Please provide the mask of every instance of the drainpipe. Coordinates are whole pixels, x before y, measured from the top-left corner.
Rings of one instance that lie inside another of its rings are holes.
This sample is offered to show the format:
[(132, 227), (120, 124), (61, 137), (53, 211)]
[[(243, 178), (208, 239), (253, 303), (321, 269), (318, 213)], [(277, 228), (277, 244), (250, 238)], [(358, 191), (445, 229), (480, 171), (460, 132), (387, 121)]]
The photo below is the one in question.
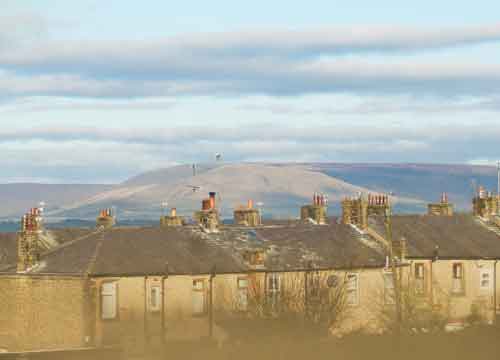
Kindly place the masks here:
[(165, 345), (166, 343), (166, 333), (165, 314), (166, 316), (165, 302), (166, 298), (165, 297), (165, 282), (167, 278), (168, 280), (169, 274), (169, 265), (166, 261), (165, 266), (164, 276), (162, 276), (161, 281), (161, 299), (162, 303), (161, 310), (161, 324), (162, 344)]
[(309, 266), (308, 266), (305, 271), (304, 276), (304, 296), (305, 312), (305, 316), (307, 320), (309, 316), (309, 302), (308, 295), (309, 291), (308, 287), (308, 283), (309, 275), (308, 277), (309, 270)]
[(497, 264), (498, 260), (495, 260), (494, 265), (494, 282), (493, 280), (494, 285), (493, 304), (493, 323), (496, 327), (497, 323)]
[(213, 281), (216, 276), (216, 269), (215, 265), (214, 265), (211, 271), (210, 277), (209, 280), (209, 338), (212, 339), (213, 337), (213, 327), (214, 323), (213, 310)]
[(148, 332), (147, 310), (147, 281), (148, 277), (146, 275), (144, 278), (144, 311), (143, 315), (144, 327), (144, 343), (145, 349), (143, 350), (146, 350), (146, 345), (149, 341)]

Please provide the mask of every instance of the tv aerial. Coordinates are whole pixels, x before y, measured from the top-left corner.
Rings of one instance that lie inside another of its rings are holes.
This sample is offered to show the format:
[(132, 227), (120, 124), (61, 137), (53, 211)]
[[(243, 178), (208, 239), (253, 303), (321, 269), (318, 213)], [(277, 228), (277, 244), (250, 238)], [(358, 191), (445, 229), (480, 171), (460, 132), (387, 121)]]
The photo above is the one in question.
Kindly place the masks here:
[(202, 186), (191, 185), (187, 185), (185, 186), (191, 189), (193, 193), (195, 193), (202, 188), (200, 187)]
[(166, 214), (165, 213), (166, 208), (167, 210), (169, 203), (168, 205), (168, 201), (165, 201), (161, 203), (162, 215)]

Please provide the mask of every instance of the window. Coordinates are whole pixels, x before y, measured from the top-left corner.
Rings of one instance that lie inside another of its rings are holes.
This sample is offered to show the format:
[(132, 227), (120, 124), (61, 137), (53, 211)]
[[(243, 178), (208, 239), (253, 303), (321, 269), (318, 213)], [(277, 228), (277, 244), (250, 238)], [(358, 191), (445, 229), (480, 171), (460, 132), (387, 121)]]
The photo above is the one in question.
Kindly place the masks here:
[(102, 284), (101, 289), (101, 320), (112, 320), (117, 318), (117, 282), (108, 282)]
[(454, 263), (452, 269), (453, 274), (452, 283), (452, 293), (454, 294), (463, 295), (465, 291), (464, 280), (464, 271), (463, 264), (461, 263)]
[(394, 305), (395, 303), (395, 288), (394, 277), (392, 272), (385, 272), (384, 275), (384, 303), (387, 305)]
[(320, 288), (321, 286), (320, 281), (320, 277), (318, 272), (310, 272), (308, 275), (307, 279), (308, 281), (307, 285), (308, 291), (308, 296), (309, 300), (313, 300), (319, 298), (320, 296)]
[(422, 263), (417, 263), (414, 268), (415, 272), (414, 276), (415, 280), (415, 293), (418, 295), (425, 295), (426, 286), (425, 285), (425, 265)]
[(492, 288), (492, 273), (491, 269), (481, 269), (480, 272), (480, 290), (487, 291), (491, 290)]
[(247, 311), (248, 305), (248, 279), (246, 278), (238, 278), (237, 281), (237, 289), (238, 293), (237, 295), (238, 299), (237, 300), (238, 302), (237, 307), (238, 305), (238, 310), (243, 311)]
[(206, 312), (205, 289), (205, 280), (193, 280), (192, 302), (193, 308), (193, 315), (204, 315)]
[(347, 277), (347, 283), (346, 290), (347, 296), (346, 300), (348, 305), (354, 306), (359, 304), (359, 275), (357, 274), (348, 274)]
[(152, 312), (157, 312), (161, 310), (161, 301), (162, 303), (161, 296), (161, 287), (157, 285), (154, 285), (150, 287), (149, 305), (151, 313)]
[(274, 309), (278, 306), (281, 288), (281, 279), (279, 274), (275, 273), (270, 273), (269, 275), (268, 273), (267, 284), (267, 290), (268, 300), (272, 308)]

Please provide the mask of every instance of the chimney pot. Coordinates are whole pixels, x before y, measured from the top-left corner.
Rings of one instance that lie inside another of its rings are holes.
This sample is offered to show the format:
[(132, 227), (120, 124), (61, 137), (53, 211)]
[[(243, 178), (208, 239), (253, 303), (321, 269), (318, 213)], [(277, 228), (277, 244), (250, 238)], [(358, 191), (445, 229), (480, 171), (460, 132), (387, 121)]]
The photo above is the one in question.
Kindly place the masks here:
[(215, 209), (216, 205), (216, 199), (215, 201), (216, 193), (214, 192), (210, 192), (209, 195), (210, 205), (210, 209)]

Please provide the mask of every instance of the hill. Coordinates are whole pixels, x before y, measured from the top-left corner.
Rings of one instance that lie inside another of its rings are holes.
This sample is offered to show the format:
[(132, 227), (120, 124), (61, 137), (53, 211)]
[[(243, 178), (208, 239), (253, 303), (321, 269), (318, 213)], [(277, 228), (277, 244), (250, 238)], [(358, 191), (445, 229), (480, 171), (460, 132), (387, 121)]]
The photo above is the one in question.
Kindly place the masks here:
[[(340, 198), (362, 192), (390, 192), (394, 194), (395, 212), (424, 212), (428, 202), (436, 201), (444, 190), (460, 210), (469, 210), (474, 184), (482, 184), (493, 190), (496, 186), (496, 169), (491, 167), (460, 165), (388, 164), (357, 164), (311, 163), (299, 164), (225, 163), (198, 165), (195, 176), (191, 165), (182, 165), (143, 173), (115, 185), (69, 185), (13, 184), (0, 185), (0, 195), (4, 201), (0, 206), (0, 217), (20, 216), (28, 208), (43, 200), (47, 202), (47, 216), (52, 219), (94, 219), (99, 209), (116, 206), (120, 219), (157, 219), (161, 212), (161, 203), (168, 202), (169, 207), (176, 207), (181, 214), (188, 215), (200, 208), (200, 203), (210, 190), (217, 192), (219, 205), (225, 217), (231, 216), (233, 208), (251, 199), (256, 203), (261, 202), (264, 216), (281, 217), (297, 217), (299, 206), (309, 202), (313, 192), (322, 192), (328, 194), (330, 201), (329, 214), (340, 214)], [(193, 192), (193, 185), (199, 189)]]

